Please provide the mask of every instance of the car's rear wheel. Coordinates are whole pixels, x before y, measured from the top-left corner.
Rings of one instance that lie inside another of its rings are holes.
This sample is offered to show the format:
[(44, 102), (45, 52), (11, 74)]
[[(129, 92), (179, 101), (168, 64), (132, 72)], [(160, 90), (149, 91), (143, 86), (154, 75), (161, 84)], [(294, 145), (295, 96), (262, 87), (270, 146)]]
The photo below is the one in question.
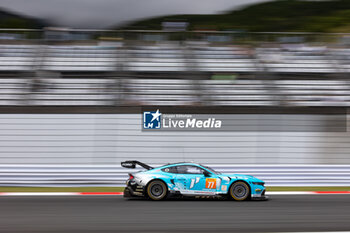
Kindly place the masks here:
[(165, 183), (159, 180), (153, 180), (155, 181), (151, 181), (149, 185), (147, 187), (147, 194), (149, 198), (153, 200), (158, 201), (165, 199), (167, 195), (167, 187)]
[(233, 183), (230, 188), (229, 193), (230, 197), (235, 200), (238, 201), (243, 201), (249, 199), (250, 195), (250, 189), (249, 185), (244, 182), (240, 181)]

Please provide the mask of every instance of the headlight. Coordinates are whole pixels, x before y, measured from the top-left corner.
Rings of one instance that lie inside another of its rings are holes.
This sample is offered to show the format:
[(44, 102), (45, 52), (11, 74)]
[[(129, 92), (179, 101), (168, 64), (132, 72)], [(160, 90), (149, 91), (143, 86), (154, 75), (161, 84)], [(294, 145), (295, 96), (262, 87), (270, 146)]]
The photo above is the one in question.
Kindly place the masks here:
[(264, 182), (252, 182), (252, 184), (257, 185), (259, 185), (264, 186)]

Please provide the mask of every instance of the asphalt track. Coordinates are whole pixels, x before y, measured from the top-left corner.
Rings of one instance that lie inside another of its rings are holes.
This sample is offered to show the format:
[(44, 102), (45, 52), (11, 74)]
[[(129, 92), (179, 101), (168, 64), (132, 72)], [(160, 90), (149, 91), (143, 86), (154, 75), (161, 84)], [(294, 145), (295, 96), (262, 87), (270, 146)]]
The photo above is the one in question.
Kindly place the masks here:
[(160, 202), (155, 202), (147, 200), (126, 200), (119, 196), (56, 196), (34, 197), (18, 196), (0, 197), (0, 233), (15, 232), (34, 232), (38, 233), (59, 232), (77, 233), (103, 232), (218, 232), (282, 232), (313, 231), (343, 231), (350, 230), (350, 195), (300, 195), (296, 196), (284, 195), (271, 196), (270, 201), (239, 202), (216, 200), (195, 199), (185, 200), (171, 200)]

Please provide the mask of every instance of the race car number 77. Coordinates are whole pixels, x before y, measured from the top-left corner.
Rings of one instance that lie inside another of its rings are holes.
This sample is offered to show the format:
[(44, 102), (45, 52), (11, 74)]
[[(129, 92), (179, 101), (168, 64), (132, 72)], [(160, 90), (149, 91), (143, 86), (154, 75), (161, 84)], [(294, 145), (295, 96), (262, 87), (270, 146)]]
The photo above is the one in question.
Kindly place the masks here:
[(208, 178), (207, 177), (206, 182), (205, 188), (210, 189), (216, 189), (216, 179), (214, 178)]

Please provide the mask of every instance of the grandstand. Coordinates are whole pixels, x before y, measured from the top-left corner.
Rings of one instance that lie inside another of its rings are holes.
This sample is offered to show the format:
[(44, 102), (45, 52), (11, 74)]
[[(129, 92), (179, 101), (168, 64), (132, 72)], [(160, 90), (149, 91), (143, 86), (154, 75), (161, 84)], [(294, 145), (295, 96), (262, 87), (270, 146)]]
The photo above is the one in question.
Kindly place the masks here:
[[(350, 49), (333, 46), (305, 44), (271, 44), (258, 46), (186, 41), (171, 41), (155, 43), (146, 43), (126, 41), (109, 45), (88, 44), (59, 44), (13, 43), (3, 40), (0, 46), (0, 105), (5, 106), (111, 106), (168, 105), (187, 106), (191, 105), (212, 106), (348, 106), (350, 85), (347, 75), (350, 71)], [(218, 80), (213, 78), (216, 74), (231, 75), (230, 79)]]

